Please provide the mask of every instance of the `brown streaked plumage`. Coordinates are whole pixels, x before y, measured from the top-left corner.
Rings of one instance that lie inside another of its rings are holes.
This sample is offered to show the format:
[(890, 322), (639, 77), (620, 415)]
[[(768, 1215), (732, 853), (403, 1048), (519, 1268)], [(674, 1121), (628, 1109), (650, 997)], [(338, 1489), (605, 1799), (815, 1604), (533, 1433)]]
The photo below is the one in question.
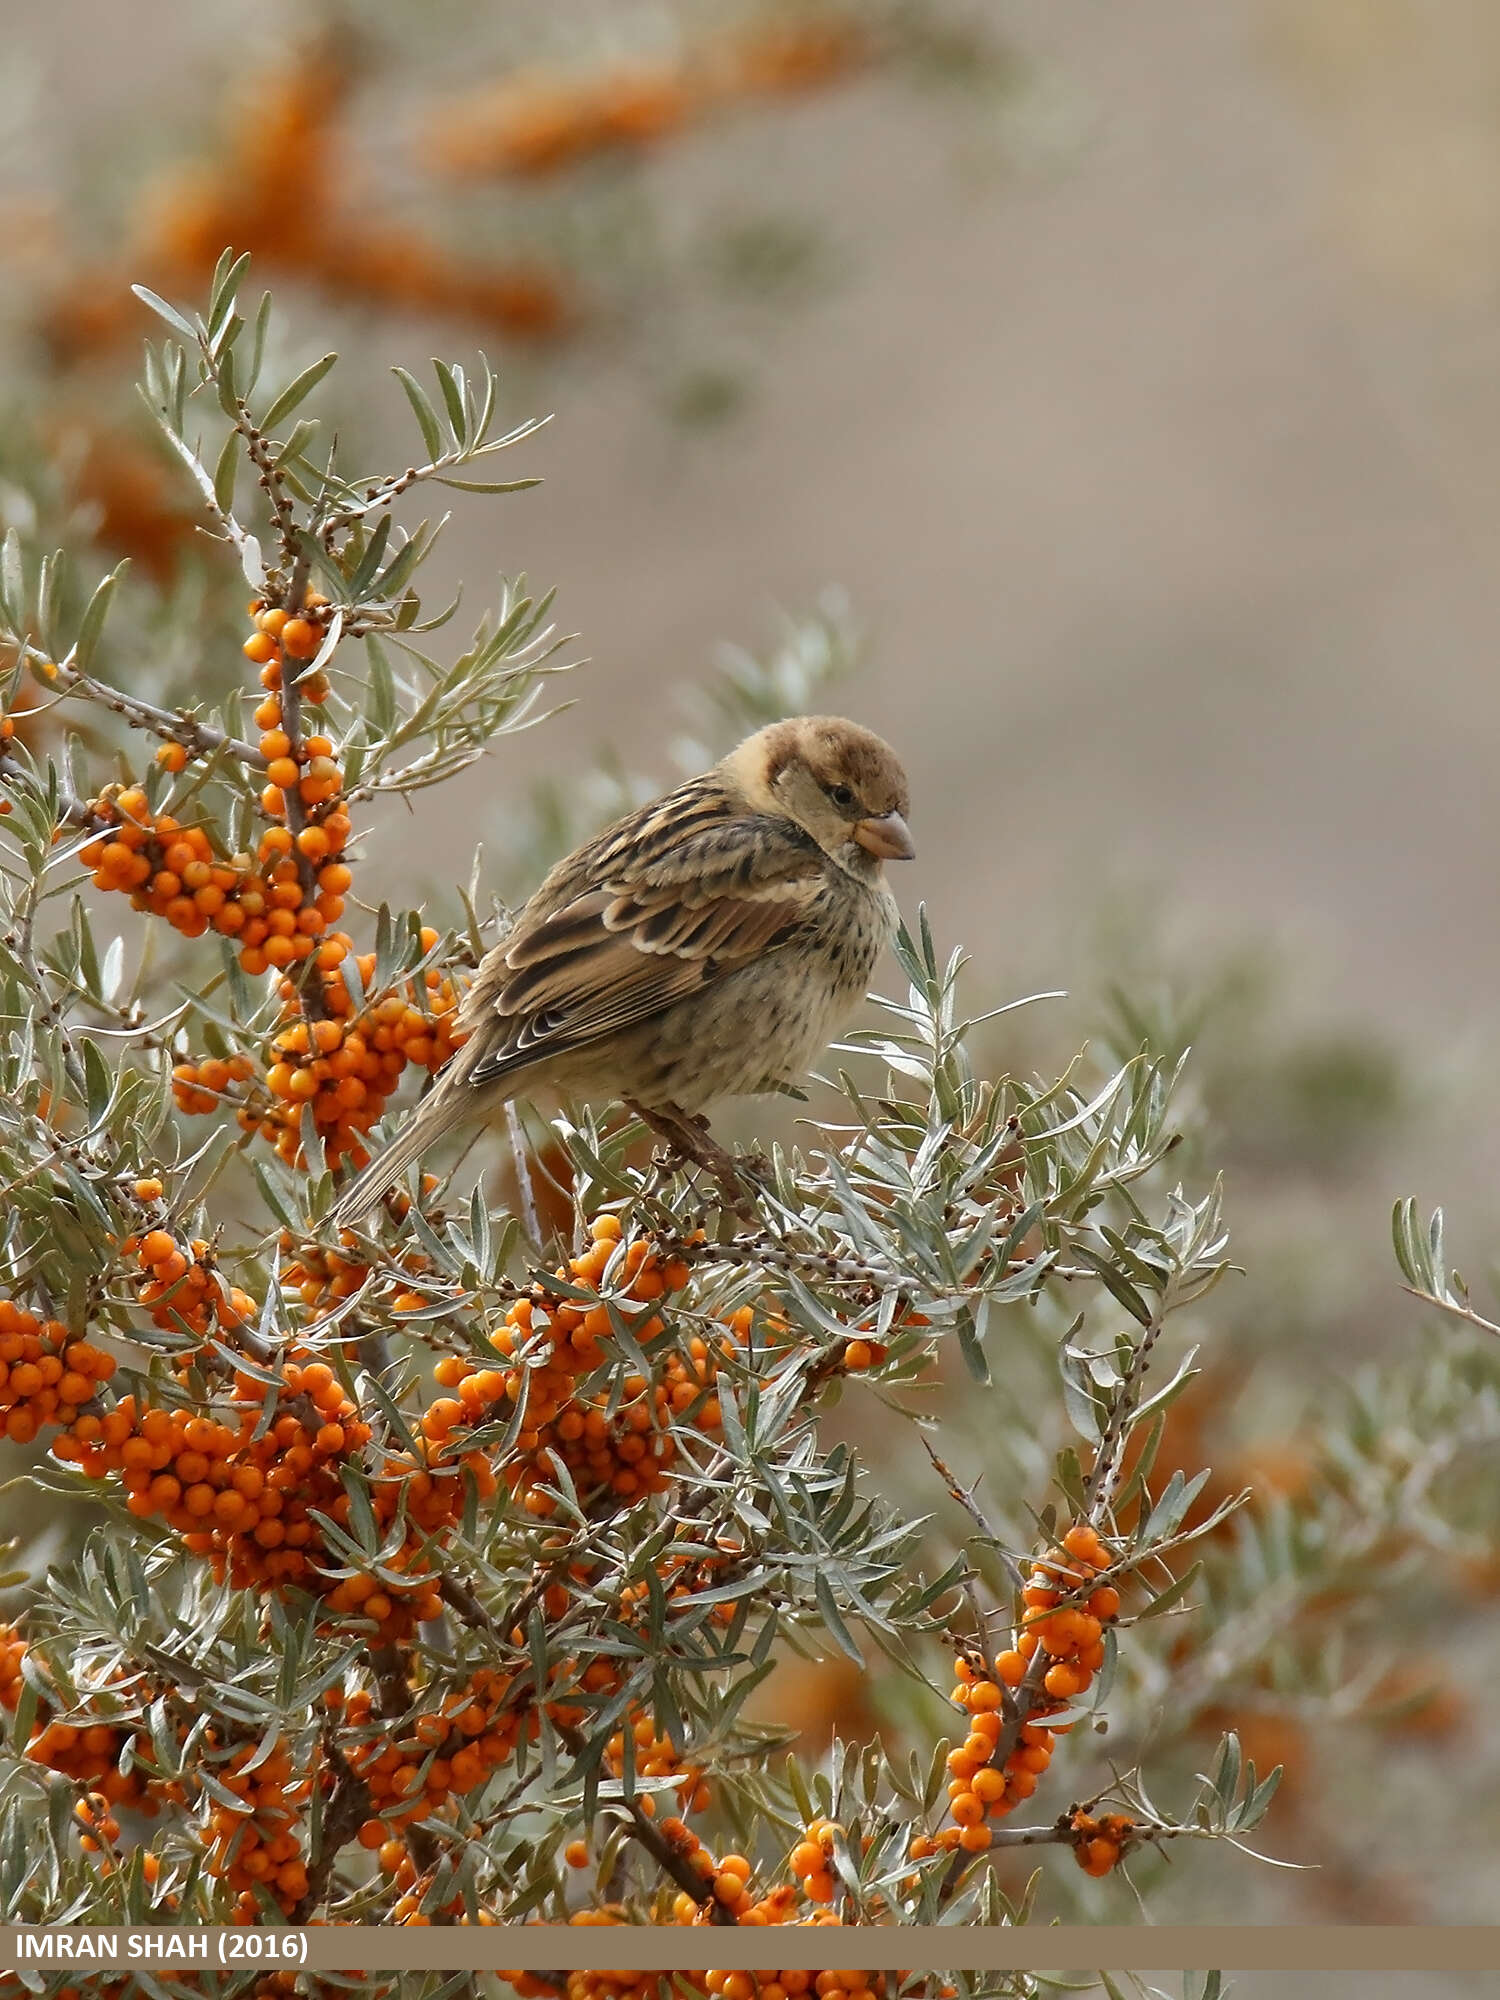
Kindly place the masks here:
[(335, 1228), (359, 1222), (432, 1143), (459, 1124), (491, 1118), (513, 1097), (544, 1086), (568, 1096), (621, 1098), (691, 1148), (692, 1119), (719, 1098), (774, 1088), (799, 1077), (855, 1010), (898, 917), (881, 862), (912, 856), (906, 780), (895, 754), (879, 737), (838, 717), (803, 717), (776, 723), (750, 737), (713, 769), (616, 822), (555, 866), (519, 914), (509, 935), (484, 958), (458, 1015), (469, 1036), (398, 1136), (341, 1196), (329, 1218)]

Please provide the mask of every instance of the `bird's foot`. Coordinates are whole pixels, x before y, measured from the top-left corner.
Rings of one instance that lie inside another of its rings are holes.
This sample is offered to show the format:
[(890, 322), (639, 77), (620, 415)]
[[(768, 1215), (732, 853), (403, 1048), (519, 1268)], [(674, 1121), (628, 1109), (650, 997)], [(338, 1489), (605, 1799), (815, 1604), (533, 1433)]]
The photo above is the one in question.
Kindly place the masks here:
[(626, 1100), (626, 1106), (654, 1133), (667, 1143), (672, 1157), (700, 1168), (715, 1181), (726, 1204), (741, 1221), (754, 1222), (758, 1188), (756, 1169), (764, 1164), (758, 1155), (749, 1160), (738, 1160), (713, 1139), (707, 1119), (701, 1115), (688, 1115), (668, 1106), (648, 1108), (633, 1100)]

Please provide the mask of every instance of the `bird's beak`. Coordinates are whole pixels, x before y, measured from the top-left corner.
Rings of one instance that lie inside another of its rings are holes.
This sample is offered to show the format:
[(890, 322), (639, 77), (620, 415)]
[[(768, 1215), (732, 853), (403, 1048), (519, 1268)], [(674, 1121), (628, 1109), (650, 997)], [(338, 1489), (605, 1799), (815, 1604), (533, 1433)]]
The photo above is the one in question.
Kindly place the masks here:
[(899, 812), (892, 811), (880, 816), (863, 819), (854, 827), (854, 838), (861, 847), (879, 859), (902, 860), (916, 858), (916, 848), (908, 826)]

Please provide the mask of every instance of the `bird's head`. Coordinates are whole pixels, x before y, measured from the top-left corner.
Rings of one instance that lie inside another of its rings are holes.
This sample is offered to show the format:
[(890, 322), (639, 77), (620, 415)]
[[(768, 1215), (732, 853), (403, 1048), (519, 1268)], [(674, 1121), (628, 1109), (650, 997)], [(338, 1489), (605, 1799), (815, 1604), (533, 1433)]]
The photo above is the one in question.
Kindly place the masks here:
[(725, 761), (726, 771), (737, 781), (758, 810), (780, 813), (796, 821), (842, 868), (869, 875), (886, 859), (913, 859), (916, 850), (905, 817), (910, 805), (906, 774), (891, 747), (875, 734), (840, 717), (794, 717), (771, 725), (747, 739)]

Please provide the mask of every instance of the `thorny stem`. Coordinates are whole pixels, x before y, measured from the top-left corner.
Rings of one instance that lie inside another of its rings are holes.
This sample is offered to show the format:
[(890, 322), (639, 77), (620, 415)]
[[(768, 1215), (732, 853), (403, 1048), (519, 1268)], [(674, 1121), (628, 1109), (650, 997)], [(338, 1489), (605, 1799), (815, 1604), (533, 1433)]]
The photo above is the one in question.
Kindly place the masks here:
[[(1035, 1846), (1048, 1844), (1071, 1843), (1073, 1836), (1071, 1812), (1060, 1816), (1051, 1826), (1032, 1828), (991, 1828), (990, 1852), (997, 1848)], [(1169, 1839), (1184, 1837), (1213, 1838), (1206, 1829), (1193, 1826), (1148, 1825), (1137, 1821), (1132, 1823), (1130, 1838), (1132, 1845), (1158, 1844)]]
[(1400, 1288), (1417, 1300), (1492, 1336), (1500, 1337), (1500, 1325), (1484, 1317), (1468, 1304), (1407, 1284)]
[[(293, 505), (286, 492), (279, 468), (270, 452), (265, 435), (256, 424), (246, 403), (235, 397), (232, 422), (245, 443), (246, 452), (255, 468), (272, 514), (285, 567), (295, 575), (300, 566), (303, 574), (287, 604), (289, 612), (299, 607), (306, 578), (306, 559), (299, 542)], [(217, 364), (205, 339), (201, 346), (209, 374), (218, 381)]]
[(1002, 1546), (1001, 1541), (975, 1501), (974, 1493), (978, 1480), (968, 1490), (962, 1487), (953, 1471), (938, 1454), (926, 1436), (922, 1434), (921, 1441), (934, 1468), (945, 1483), (951, 1496), (974, 1523), (988, 1544), (995, 1550), (1017, 1589), (1021, 1588), (1023, 1580), (1020, 1567)]
[(1174, 1287), (1168, 1282), (1133, 1353), (1131, 1362), (1116, 1391), (1084, 1489), (1086, 1518), (1095, 1528), (1101, 1522), (1119, 1480), (1123, 1445), (1155, 1345), (1175, 1302)]
[(308, 1870), (308, 1888), (292, 1913), (291, 1922), (302, 1925), (325, 1900), (340, 1851), (353, 1838), (360, 1825), (370, 1816), (372, 1801), (367, 1783), (348, 1765), (332, 1732), (325, 1731), (322, 1741), (324, 1753), (335, 1774), (335, 1786), (323, 1819), (319, 1846)]
[[(114, 824), (100, 815), (59, 782), (57, 807), (62, 823), (73, 825), (84, 831), (99, 832)], [(0, 742), (0, 777), (14, 784), (36, 789), (30, 773), (9, 753), (4, 744)]]
[(195, 718), (185, 710), (173, 711), (125, 693), (70, 665), (66, 658), (55, 663), (29, 642), (24, 648), (25, 656), (44, 672), (43, 677), (58, 684), (66, 692), (91, 701), (122, 717), (128, 724), (180, 745), (194, 757), (207, 756), (221, 751), (252, 768), (263, 770), (268, 762), (256, 746)]
[(331, 552), (334, 538), (359, 524), (372, 513), (382, 511), (422, 479), (433, 475), (450, 466), (464, 462), (466, 454), (448, 453), (424, 468), (409, 467), (399, 474), (367, 487), (363, 502), (344, 508), (329, 516), (319, 525), (317, 531), (324, 544)]
[(525, 1143), (525, 1136), (520, 1117), (513, 1101), (507, 1101), (505, 1108), (507, 1132), (512, 1154), (523, 1221), (530, 1241), (540, 1245), (542, 1233)]
[(814, 1248), (803, 1249), (780, 1242), (768, 1234), (742, 1234), (721, 1242), (694, 1239), (669, 1227), (652, 1233), (664, 1254), (688, 1263), (724, 1259), (749, 1266), (765, 1264), (790, 1272), (810, 1271), (826, 1282), (882, 1288), (890, 1285), (900, 1276), (891, 1267), (871, 1265), (857, 1259)]
[[(648, 1852), (662, 1870), (700, 1907), (707, 1905), (710, 1924), (733, 1927), (736, 1921), (732, 1912), (714, 1896), (710, 1881), (691, 1865), (687, 1857), (657, 1826), (645, 1810), (639, 1797), (633, 1796), (620, 1802), (630, 1817), (632, 1837)], [(557, 1724), (559, 1735), (575, 1756), (582, 1756), (587, 1747), (583, 1734), (571, 1725)]]

